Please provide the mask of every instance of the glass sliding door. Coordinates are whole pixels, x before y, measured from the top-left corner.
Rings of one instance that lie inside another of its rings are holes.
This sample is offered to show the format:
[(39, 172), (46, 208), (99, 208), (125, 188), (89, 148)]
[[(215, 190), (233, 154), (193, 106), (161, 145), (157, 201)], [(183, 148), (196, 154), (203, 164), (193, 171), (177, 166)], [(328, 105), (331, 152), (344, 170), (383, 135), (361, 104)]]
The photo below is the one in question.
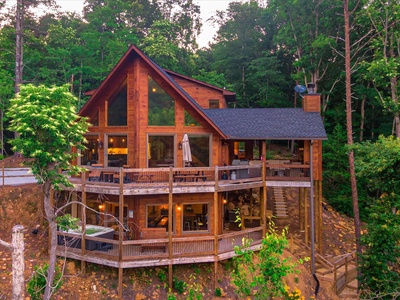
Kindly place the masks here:
[(148, 135), (148, 147), (147, 152), (148, 162), (148, 167), (152, 168), (157, 167), (166, 167), (175, 166), (175, 137), (172, 135)]

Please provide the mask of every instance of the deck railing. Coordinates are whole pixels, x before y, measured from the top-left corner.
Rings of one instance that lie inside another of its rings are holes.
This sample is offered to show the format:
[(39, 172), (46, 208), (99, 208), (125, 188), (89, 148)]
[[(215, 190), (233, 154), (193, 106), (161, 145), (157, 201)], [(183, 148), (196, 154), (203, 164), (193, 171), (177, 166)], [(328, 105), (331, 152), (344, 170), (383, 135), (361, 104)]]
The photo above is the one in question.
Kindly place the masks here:
[[(86, 166), (87, 171), (84, 177), (86, 184), (104, 184), (117, 185), (121, 183), (125, 185), (140, 186), (146, 185), (153, 186), (167, 185), (171, 180), (174, 185), (192, 185), (201, 184), (218, 181), (220, 184), (229, 183), (259, 181), (263, 180), (261, 163), (255, 164), (231, 166), (199, 167), (175, 168), (130, 168), (100, 167)], [(308, 164), (292, 163), (283, 163), (276, 162), (265, 164), (266, 172), (265, 180), (288, 180), (307, 181), (310, 173), (310, 167)]]
[[(179, 259), (187, 263), (187, 259), (206, 259), (215, 256), (215, 236), (181, 237), (172, 237), (172, 254), (169, 253), (169, 239), (125, 240), (121, 242), (115, 239), (109, 239), (87, 236), (80, 237), (64, 232), (58, 231), (58, 255), (75, 258), (107, 265), (113, 265), (117, 262), (133, 263), (137, 262), (137, 266), (145, 265), (147, 261), (173, 259)], [(261, 244), (263, 227), (254, 228), (218, 235), (217, 254), (226, 258), (234, 256), (233, 247), (242, 245), (242, 238), (249, 238), (252, 242), (252, 247)], [(165, 250), (161, 248), (148, 248), (144, 251), (143, 249), (146, 244), (165, 244)], [(88, 247), (91, 242), (92, 244)]]

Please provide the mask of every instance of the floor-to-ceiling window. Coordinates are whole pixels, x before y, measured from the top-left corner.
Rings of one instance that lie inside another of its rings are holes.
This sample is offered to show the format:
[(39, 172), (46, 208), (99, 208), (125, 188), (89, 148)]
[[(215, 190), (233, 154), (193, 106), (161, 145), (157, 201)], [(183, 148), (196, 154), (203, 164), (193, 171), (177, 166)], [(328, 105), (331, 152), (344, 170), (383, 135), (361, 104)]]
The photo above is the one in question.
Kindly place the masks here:
[(88, 165), (97, 164), (99, 159), (98, 154), (98, 135), (86, 135), (85, 137), (87, 141), (85, 145), (86, 148), (82, 151), (81, 161), (81, 165)]
[(174, 135), (148, 135), (148, 147), (147, 151), (148, 163), (148, 167), (164, 167), (175, 166), (175, 142), (174, 144), (175, 139)]
[(123, 165), (127, 165), (128, 148), (127, 145), (127, 135), (108, 135), (107, 152), (107, 166), (112, 167), (122, 167)]

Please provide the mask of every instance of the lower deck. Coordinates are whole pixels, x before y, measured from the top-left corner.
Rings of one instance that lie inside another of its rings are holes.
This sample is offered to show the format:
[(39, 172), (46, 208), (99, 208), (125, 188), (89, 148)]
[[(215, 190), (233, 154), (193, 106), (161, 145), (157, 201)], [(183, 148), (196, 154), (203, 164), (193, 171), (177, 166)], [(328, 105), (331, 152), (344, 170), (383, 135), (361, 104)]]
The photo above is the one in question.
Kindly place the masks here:
[(62, 232), (58, 232), (58, 240), (57, 255), (88, 262), (119, 268), (133, 268), (181, 264), (215, 262), (231, 258), (235, 255), (234, 250), (234, 246), (241, 246), (243, 238), (251, 239), (251, 248), (255, 250), (260, 247), (262, 238), (264, 233), (263, 226), (239, 231), (212, 236), (170, 238), (139, 240), (121, 240), (91, 237), (87, 236), (76, 236)]

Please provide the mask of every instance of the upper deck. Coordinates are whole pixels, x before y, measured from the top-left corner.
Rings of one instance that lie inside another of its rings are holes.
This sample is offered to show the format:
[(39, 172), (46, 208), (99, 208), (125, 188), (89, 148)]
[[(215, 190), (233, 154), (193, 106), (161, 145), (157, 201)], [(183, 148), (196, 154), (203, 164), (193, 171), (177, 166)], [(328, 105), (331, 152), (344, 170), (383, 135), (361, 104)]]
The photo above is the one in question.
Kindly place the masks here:
[(80, 177), (71, 178), (72, 187), (65, 190), (71, 190), (116, 195), (122, 194), (129, 195), (198, 193), (206, 193), (221, 192), (252, 188), (274, 186), (287, 186), (310, 187), (310, 165), (306, 164), (292, 163), (266, 163), (264, 166), (260, 163), (256, 165), (218, 166), (207, 168), (198, 168), (194, 167), (188, 168), (149, 168), (143, 169), (103, 167), (86, 167), (87, 171), (82, 173)]

